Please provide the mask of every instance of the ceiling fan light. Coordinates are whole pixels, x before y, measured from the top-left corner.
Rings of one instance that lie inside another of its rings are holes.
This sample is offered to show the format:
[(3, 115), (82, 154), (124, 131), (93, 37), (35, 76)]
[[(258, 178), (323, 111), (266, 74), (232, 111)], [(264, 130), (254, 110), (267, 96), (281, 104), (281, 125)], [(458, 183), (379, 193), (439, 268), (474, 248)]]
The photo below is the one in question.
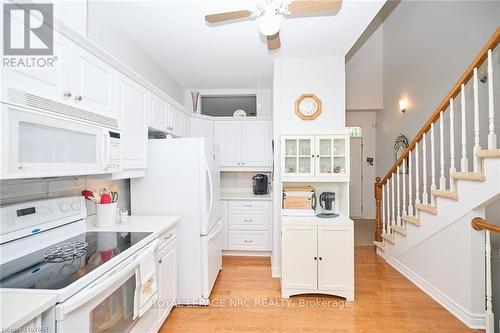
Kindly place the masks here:
[(281, 22), (280, 18), (279, 16), (274, 14), (275, 13), (265, 13), (265, 14), (258, 18), (258, 23), (259, 29), (261, 33), (267, 36), (271, 36), (276, 34), (280, 30)]

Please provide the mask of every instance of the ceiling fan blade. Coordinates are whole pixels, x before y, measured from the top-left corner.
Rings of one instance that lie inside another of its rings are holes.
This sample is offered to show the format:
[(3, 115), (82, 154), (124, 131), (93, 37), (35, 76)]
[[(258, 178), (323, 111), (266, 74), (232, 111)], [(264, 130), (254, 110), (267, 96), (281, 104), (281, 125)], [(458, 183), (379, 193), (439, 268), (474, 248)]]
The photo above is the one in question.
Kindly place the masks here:
[(288, 6), (288, 10), (292, 13), (302, 13), (322, 11), (337, 11), (341, 6), (342, 0), (296, 0), (291, 2)]
[(267, 36), (267, 40), (268, 50), (275, 50), (281, 47), (280, 37), (279, 32), (274, 35), (270, 36)]
[(236, 19), (248, 17), (252, 15), (252, 12), (249, 10), (241, 10), (237, 11), (234, 11), (230, 12), (220, 13), (208, 15), (205, 16), (205, 20), (209, 23), (215, 23), (230, 20), (234, 20)]

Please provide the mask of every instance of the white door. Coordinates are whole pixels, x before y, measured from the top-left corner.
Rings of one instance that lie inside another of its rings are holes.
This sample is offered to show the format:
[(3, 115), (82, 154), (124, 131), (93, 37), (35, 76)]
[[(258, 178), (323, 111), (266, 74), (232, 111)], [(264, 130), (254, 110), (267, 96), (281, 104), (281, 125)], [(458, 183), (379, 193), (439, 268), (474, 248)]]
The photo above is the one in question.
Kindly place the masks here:
[(293, 178), (312, 177), (315, 173), (314, 169), (315, 163), (314, 164), (315, 157), (315, 140), (314, 136), (287, 136), (282, 138), (282, 176)]
[(241, 121), (214, 121), (214, 141), (219, 144), (220, 150), (220, 166), (230, 167), (235, 166), (242, 166), (241, 153)]
[(74, 106), (95, 113), (115, 119), (118, 119), (115, 105), (116, 79), (116, 71), (110, 66), (89, 52), (78, 46), (74, 45), (72, 49), (71, 75)]
[(241, 144), (242, 166), (271, 166), (271, 146), (272, 142), (271, 137), (271, 123), (268, 121), (241, 121)]
[(354, 266), (353, 235), (352, 226), (332, 226), (318, 226), (318, 240), (317, 244), (318, 258), (318, 289), (323, 290), (353, 290), (354, 286)]
[(317, 226), (297, 226), (287, 225), (283, 227), (282, 236), (282, 288), (290, 289), (313, 290), (317, 289)]
[(150, 127), (156, 130), (161, 131), (166, 131), (167, 127), (167, 103), (162, 99), (154, 94), (150, 94), (150, 107), (149, 120), (148, 122)]
[(349, 211), (351, 217), (362, 217), (363, 214), (362, 209), (363, 202), (362, 199), (362, 165), (363, 161), (362, 138), (358, 137), (350, 139), (350, 172), (349, 195), (350, 210)]
[(220, 178), (219, 157), (216, 150), (215, 144), (210, 140), (200, 140), (204, 145), (204, 157), (205, 161), (203, 161), (205, 170), (205, 177), (201, 178), (205, 180), (205, 188), (206, 193), (205, 200), (207, 200), (207, 217), (202, 221), (201, 230), (201, 235), (207, 235), (210, 231), (221, 218), (220, 201)]
[(146, 168), (147, 162), (147, 143), (148, 139), (147, 122), (147, 110), (148, 94), (146, 89), (123, 75), (119, 75), (117, 87), (118, 95), (118, 107), (121, 114), (122, 122), (123, 168), (128, 169)]
[(208, 235), (201, 237), (202, 247), (202, 259), (203, 291), (203, 297), (207, 298), (209, 297), (216, 280), (219, 272), (222, 268), (222, 245), (223, 225), (221, 219), (219, 221)]
[(213, 121), (206, 119), (192, 118), (191, 121), (190, 132), (190, 136), (193, 137), (204, 137), (213, 141), (214, 135)]
[(175, 241), (172, 246), (168, 245), (166, 249), (159, 253), (158, 274), (158, 281), (159, 305), (159, 310), (162, 315), (170, 311), (175, 304), (177, 296), (177, 249)]

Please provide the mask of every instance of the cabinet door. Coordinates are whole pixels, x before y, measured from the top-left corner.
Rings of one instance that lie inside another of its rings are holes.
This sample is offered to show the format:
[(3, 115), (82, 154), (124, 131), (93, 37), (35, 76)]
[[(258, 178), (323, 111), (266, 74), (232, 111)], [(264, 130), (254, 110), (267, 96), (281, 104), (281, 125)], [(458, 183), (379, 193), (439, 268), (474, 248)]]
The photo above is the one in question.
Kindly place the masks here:
[(314, 175), (314, 161), (315, 157), (314, 144), (314, 136), (287, 136), (282, 138), (282, 175), (285, 177), (295, 178), (306, 177), (310, 177)]
[(162, 99), (154, 94), (150, 94), (149, 127), (159, 131), (167, 131), (167, 103)]
[(318, 289), (323, 290), (353, 290), (354, 286), (354, 248), (353, 231), (352, 226), (318, 226)]
[(193, 137), (204, 137), (213, 140), (214, 136), (214, 132), (213, 123), (211, 120), (206, 119), (192, 118), (191, 121), (190, 136)]
[(242, 162), (243, 166), (260, 166), (267, 167), (271, 166), (271, 123), (268, 121), (241, 121), (241, 136), (242, 144), (241, 148)]
[(316, 145), (316, 153), (315, 157), (316, 161), (316, 176), (332, 176), (334, 169), (334, 138), (331, 136), (318, 136), (315, 143)]
[(117, 86), (118, 96), (118, 107), (121, 114), (122, 122), (122, 141), (123, 161), (124, 169), (135, 169), (146, 168), (147, 162), (147, 141), (148, 137), (147, 124), (147, 117), (148, 95), (147, 90), (132, 80), (123, 75), (120, 75)]
[(282, 287), (290, 289), (313, 290), (317, 289), (317, 226), (306, 226), (284, 225), (282, 233)]
[[(9, 88), (13, 88), (20, 91), (61, 103), (68, 104), (74, 106), (73, 99), (68, 95), (71, 94), (70, 80), (71, 58), (71, 42), (60, 34), (53, 30), (54, 57), (58, 58), (54, 62), (53, 67), (41, 68), (37, 69), (21, 67), (8, 67), (4, 66), (0, 68), (2, 80), (2, 88), (3, 92), (2, 100), (14, 102), (18, 102), (9, 92)], [(21, 26), (13, 29), (24, 29), (21, 22), (17, 20), (13, 16), (11, 24)], [(26, 104), (26, 101), (18, 101), (22, 104)]]
[(228, 240), (229, 220), (229, 212), (228, 201), (227, 201), (222, 200), (221, 203), (222, 215), (221, 213), (223, 225), (223, 239), (222, 250), (227, 250), (228, 248)]
[(169, 105), (170, 113), (170, 131), (173, 135), (178, 136), (180, 136), (182, 129), (181, 116), (181, 112), (183, 112), (179, 110), (175, 107), (171, 105)]
[(160, 319), (166, 313), (170, 312), (170, 311), (175, 304), (177, 297), (177, 249), (174, 243), (174, 246), (165, 251), (166, 253), (161, 252), (159, 257), (158, 276), (159, 309), (161, 314)]
[(242, 166), (241, 153), (241, 121), (214, 121), (214, 141), (219, 144), (220, 150), (220, 166), (227, 167)]
[(116, 78), (117, 72), (110, 66), (92, 54), (75, 44), (72, 48), (71, 77), (74, 106), (95, 113), (115, 119), (119, 119), (116, 110), (115, 99), (116, 85)]

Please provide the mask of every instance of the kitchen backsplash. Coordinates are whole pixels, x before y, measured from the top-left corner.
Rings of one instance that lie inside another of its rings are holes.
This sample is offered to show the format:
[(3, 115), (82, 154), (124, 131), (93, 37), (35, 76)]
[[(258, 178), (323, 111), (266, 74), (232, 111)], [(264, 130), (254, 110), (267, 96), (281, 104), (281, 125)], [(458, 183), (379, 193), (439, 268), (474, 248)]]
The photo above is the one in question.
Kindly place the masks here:
[[(119, 208), (130, 210), (130, 179), (118, 180), (107, 180), (85, 177), (62, 177), (60, 178), (46, 178), (22, 180), (12, 180), (0, 181), (0, 206), (21, 202), (68, 196), (80, 196), (83, 189), (97, 190), (101, 187), (108, 187), (113, 184), (116, 187), (119, 194), (118, 205)], [(89, 201), (87, 201), (87, 215), (95, 215), (95, 206)]]
[(268, 177), (270, 183), (272, 184), (271, 176), (271, 172), (221, 172), (221, 189), (222, 191), (230, 189), (231, 190), (235, 189), (252, 191), (252, 177), (259, 173), (266, 174)]

